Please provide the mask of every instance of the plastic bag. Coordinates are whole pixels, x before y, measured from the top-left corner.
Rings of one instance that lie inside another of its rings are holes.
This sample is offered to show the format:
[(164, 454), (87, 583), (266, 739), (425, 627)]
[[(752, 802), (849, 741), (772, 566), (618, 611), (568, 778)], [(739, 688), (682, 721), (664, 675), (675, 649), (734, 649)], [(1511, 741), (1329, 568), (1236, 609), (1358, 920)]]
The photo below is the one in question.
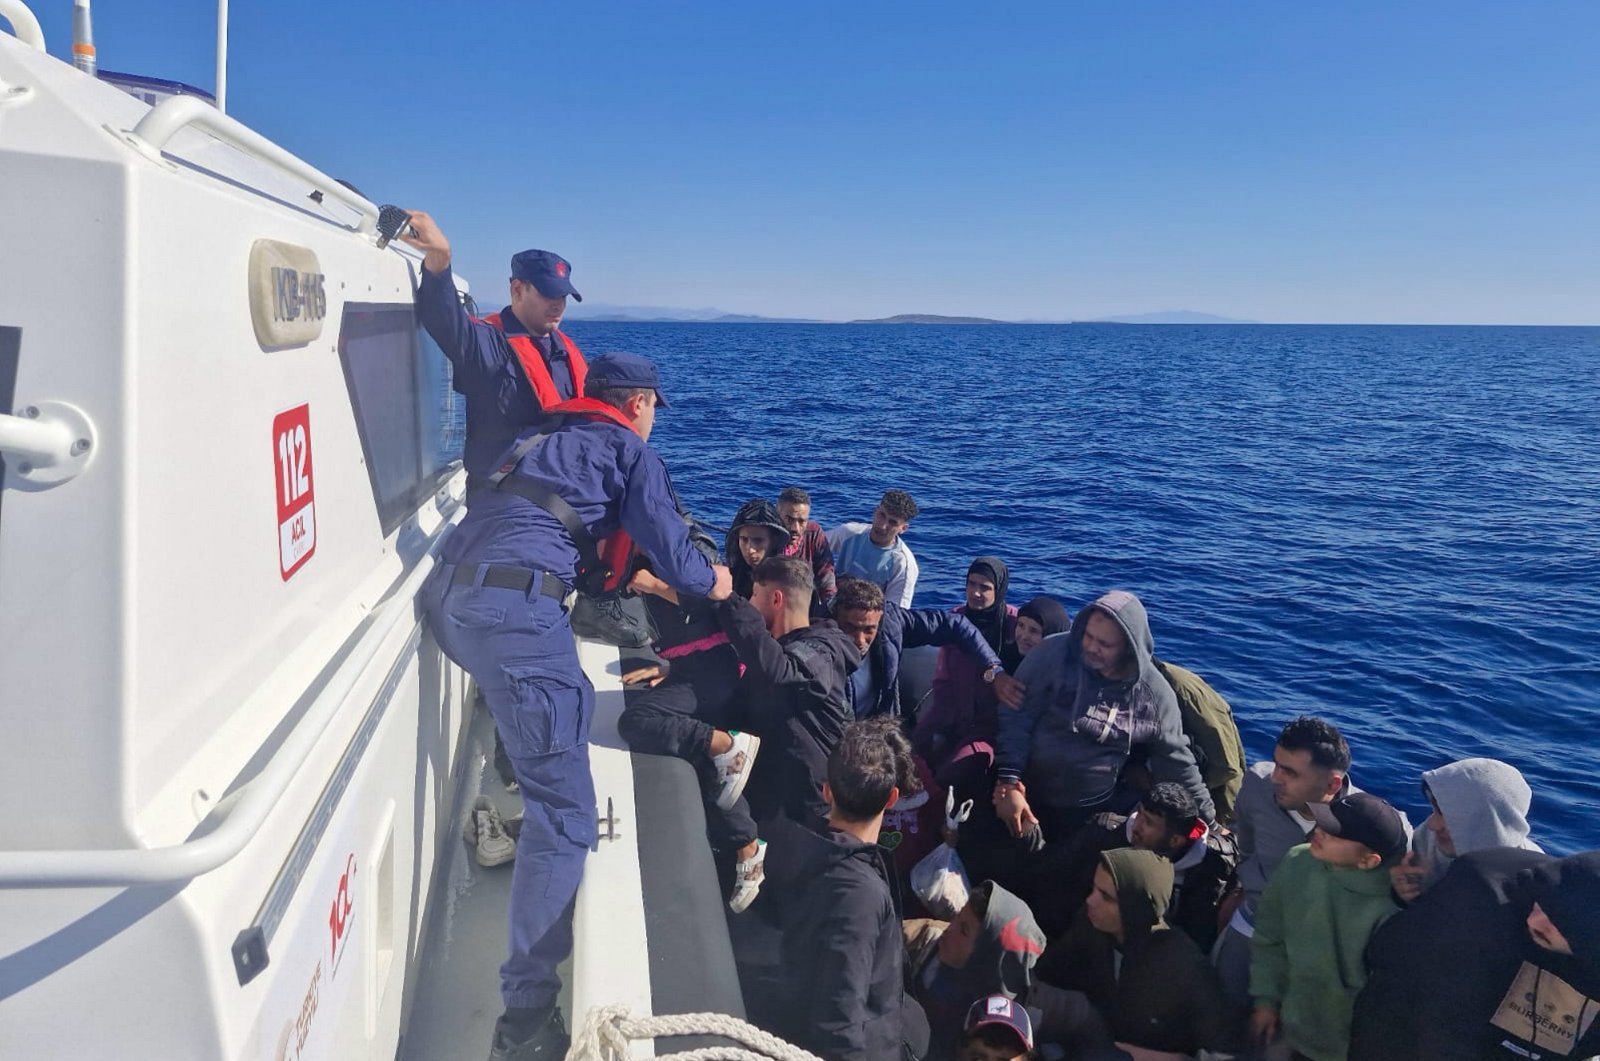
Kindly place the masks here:
[(972, 799), (965, 800), (957, 811), (953, 788), (947, 792), (944, 841), (914, 866), (910, 875), (911, 888), (931, 914), (946, 920), (953, 919), (968, 902), (970, 885), (963, 865), (955, 849), (958, 826), (969, 818), (973, 805)]

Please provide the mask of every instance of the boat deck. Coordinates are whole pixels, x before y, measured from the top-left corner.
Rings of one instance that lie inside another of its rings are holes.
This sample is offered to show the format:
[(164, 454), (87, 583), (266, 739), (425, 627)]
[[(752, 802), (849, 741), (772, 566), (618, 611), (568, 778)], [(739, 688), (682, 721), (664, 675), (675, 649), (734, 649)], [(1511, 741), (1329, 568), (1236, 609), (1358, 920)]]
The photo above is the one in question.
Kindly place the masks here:
[[(620, 654), (614, 647), (579, 639), (579, 656), (597, 693), (591, 731), (591, 764), (602, 822), (599, 841), (589, 857), (576, 906), (574, 954), (563, 967), (563, 1008), (571, 1028), (595, 1005), (622, 1004), (635, 1016), (702, 1011), (744, 1015), (722, 898), (705, 837), (705, 823), (695, 772), (682, 760), (630, 752), (616, 730), (623, 703)], [(512, 864), (485, 869), (461, 838), (467, 812), (479, 794), (487, 795), (508, 819), (521, 810), (520, 796), (506, 791), (493, 766), (494, 730), (488, 711), (479, 708), (470, 725), (456, 810), (441, 861), (417, 967), (416, 982), (398, 1056), (399, 1061), (476, 1061), (486, 1055), (501, 1006), (498, 969), (505, 956)], [(652, 1043), (635, 1043), (634, 1057), (651, 1056)]]

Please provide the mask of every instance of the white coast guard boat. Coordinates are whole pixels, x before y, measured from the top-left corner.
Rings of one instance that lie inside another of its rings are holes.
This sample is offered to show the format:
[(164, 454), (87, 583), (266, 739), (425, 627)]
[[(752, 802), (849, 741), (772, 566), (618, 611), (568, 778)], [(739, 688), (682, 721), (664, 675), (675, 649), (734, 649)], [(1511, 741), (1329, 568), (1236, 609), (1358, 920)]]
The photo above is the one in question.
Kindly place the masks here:
[[(509, 817), (518, 800), (483, 775), (486, 718), (419, 620), (414, 598), (463, 512), (463, 477), (442, 429), (450, 404), (446, 361), (417, 326), (411, 303), (418, 262), (398, 244), (380, 249), (374, 204), (181, 87), (142, 81), (136, 96), (48, 55), (36, 20), (18, 0), (0, 0), (15, 35), (0, 36), (0, 809), (0, 1057), (30, 1060), (95, 1057), (147, 1059), (482, 1058), (497, 1013), (510, 867), (481, 871), (455, 840), (466, 804), (487, 788)], [(742, 1013), (720, 901), (704, 846), (699, 801), (685, 763), (628, 756), (614, 732), (621, 699), (616, 649), (584, 642), (581, 653), (600, 694), (594, 762), (604, 822), (580, 900), (569, 1009), (620, 1001), (636, 1015), (703, 1009)]]

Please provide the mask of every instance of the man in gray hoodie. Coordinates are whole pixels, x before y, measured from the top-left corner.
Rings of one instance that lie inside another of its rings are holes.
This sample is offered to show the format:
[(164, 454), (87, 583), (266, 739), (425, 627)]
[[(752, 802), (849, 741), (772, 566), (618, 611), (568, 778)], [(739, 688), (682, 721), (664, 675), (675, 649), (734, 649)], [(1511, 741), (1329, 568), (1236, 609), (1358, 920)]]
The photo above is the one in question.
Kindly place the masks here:
[(992, 798), (997, 814), (1013, 836), (1021, 837), (1044, 824), (1045, 840), (1060, 839), (1094, 814), (1107, 809), (1129, 757), (1145, 755), (1153, 780), (1175, 782), (1191, 793), (1204, 820), (1214, 820), (1214, 806), (1185, 737), (1175, 692), (1153, 664), (1153, 641), (1144, 604), (1131, 592), (1113, 589), (1082, 609), (1067, 634), (1045, 638), (1024, 660), (1016, 675), (1026, 691), (1019, 710), (1000, 712), (996, 760), (998, 779)]
[(1422, 785), (1432, 807), (1432, 814), (1413, 835), (1411, 850), (1402, 863), (1390, 869), (1393, 890), (1397, 898), (1408, 905), (1441, 880), (1457, 857), (1475, 851), (1496, 848), (1511, 848), (1538, 852), (1542, 850), (1530, 837), (1527, 817), (1532, 797), (1531, 789), (1518, 770), (1505, 762), (1486, 758), (1468, 758), (1422, 773)]

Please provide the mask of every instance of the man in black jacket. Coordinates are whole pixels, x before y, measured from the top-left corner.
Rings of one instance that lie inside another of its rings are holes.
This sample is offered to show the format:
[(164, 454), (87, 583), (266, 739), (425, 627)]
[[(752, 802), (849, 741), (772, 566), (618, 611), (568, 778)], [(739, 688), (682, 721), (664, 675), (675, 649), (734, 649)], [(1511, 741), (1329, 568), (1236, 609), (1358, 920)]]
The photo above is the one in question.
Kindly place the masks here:
[(745, 727), (763, 740), (762, 752), (753, 769), (745, 795), (764, 836), (766, 822), (780, 816), (808, 827), (819, 827), (829, 814), (822, 792), (828, 757), (852, 718), (846, 682), (861, 661), (855, 646), (830, 619), (811, 623), (809, 613), (814, 578), (808, 563), (793, 557), (769, 557), (754, 568), (751, 601), (735, 595), (717, 605), (717, 616), (746, 669), (740, 684), (739, 698)]
[(1377, 929), (1367, 948), (1370, 975), (1354, 1006), (1350, 1061), (1463, 1061), (1593, 1057), (1600, 1053), (1600, 874), (1600, 850), (1558, 859), (1533, 851), (1495, 847), (1459, 857), (1441, 882)]
[(920, 788), (911, 761), (909, 742), (892, 718), (850, 723), (829, 756), (824, 793), (830, 812), (821, 836), (787, 822), (772, 835), (770, 861), (782, 918), (782, 974), (785, 996), (781, 1033), (798, 1045), (830, 1061), (897, 1061), (924, 1056), (928, 1047), (927, 1018), (903, 990), (904, 947), (897, 890), (878, 839), (884, 812), (904, 793), (910, 795)]
[(863, 658), (863, 665), (852, 675), (849, 690), (856, 719), (885, 715), (897, 718), (906, 713), (900, 699), (899, 667), (904, 648), (956, 645), (980, 662), (1001, 701), (1010, 707), (1021, 706), (1023, 686), (1004, 671), (1000, 657), (968, 619), (954, 611), (929, 608), (909, 609), (885, 600), (881, 587), (863, 579), (848, 577), (839, 579), (833, 614), (841, 630), (852, 639)]

